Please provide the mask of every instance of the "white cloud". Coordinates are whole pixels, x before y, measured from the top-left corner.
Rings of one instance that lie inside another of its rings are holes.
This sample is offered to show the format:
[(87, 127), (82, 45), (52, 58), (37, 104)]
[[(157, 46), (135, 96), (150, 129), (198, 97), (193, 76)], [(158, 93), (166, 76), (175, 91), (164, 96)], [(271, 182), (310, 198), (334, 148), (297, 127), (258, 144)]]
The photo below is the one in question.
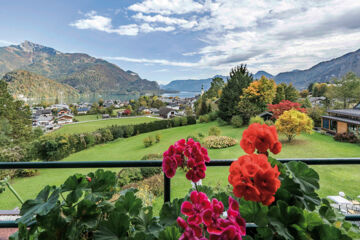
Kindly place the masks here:
[(198, 2), (191, 0), (146, 0), (140, 3), (136, 3), (128, 7), (128, 9), (136, 12), (149, 13), (154, 13), (167, 14), (165, 15), (172, 14), (184, 14), (194, 12), (199, 12), (203, 10), (204, 6), (204, 5)]
[(2, 46), (15, 45), (16, 43), (5, 40), (1, 40), (0, 38), (0, 45)]
[(133, 4), (128, 7), (129, 12), (133, 14), (130, 19), (135, 19), (134, 23), (116, 28), (112, 26), (110, 18), (98, 15), (94, 12), (87, 14), (85, 19), (78, 20), (72, 25), (80, 29), (93, 29), (123, 35), (135, 35), (141, 32), (146, 33), (158, 31), (165, 32), (175, 32), (180, 38), (182, 34), (197, 32), (195, 41), (202, 40), (202, 47), (178, 54), (189, 58), (196, 56), (198, 61), (179, 61), (175, 59), (151, 59), (147, 58), (115, 57), (109, 59), (133, 62), (174, 66), (189, 68), (207, 68), (212, 70), (227, 71), (236, 64), (247, 63), (250, 69), (254, 71), (264, 69), (274, 74), (278, 72), (301, 68), (307, 68), (321, 61), (336, 57), (360, 47), (360, 1), (346, 0), (324, 0), (320, 1), (306, 0), (232, 0), (146, 0)]

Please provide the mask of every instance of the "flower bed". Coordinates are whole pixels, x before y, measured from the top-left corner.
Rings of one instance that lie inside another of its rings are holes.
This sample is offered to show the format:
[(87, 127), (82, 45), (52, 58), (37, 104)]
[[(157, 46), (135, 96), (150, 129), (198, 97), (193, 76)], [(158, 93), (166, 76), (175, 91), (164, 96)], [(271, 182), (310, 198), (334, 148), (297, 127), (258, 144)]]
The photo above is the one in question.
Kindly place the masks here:
[[(163, 155), (163, 172), (170, 179), (180, 170), (185, 171), (186, 177), (194, 186), (184, 198), (163, 204), (159, 217), (152, 216), (152, 206), (147, 206), (136, 194), (136, 189), (130, 189), (123, 192), (114, 200), (113, 196), (118, 193), (116, 186), (117, 182), (116, 175), (109, 171), (99, 170), (86, 176), (79, 174), (70, 177), (59, 187), (45, 187), (34, 200), (28, 200), (23, 204), (19, 221), (19, 231), (11, 239), (115, 239), (206, 240), (272, 239), (274, 240), (295, 239), (347, 239), (358, 238), (360, 233), (358, 227), (348, 222), (332, 208), (327, 200), (319, 198), (316, 192), (319, 187), (319, 177), (317, 173), (302, 162), (293, 162), (282, 164), (268, 154), (276, 154), (282, 150), (275, 127), (260, 124), (251, 126), (244, 132), (240, 145), (247, 154), (239, 158), (230, 165), (228, 180), (231, 186), (231, 191), (216, 192), (209, 186), (200, 186), (198, 182), (206, 177), (206, 165), (210, 160), (206, 149), (199, 143), (191, 139), (187, 141), (181, 139), (171, 146)], [(246, 222), (255, 223), (258, 227), (254, 229), (246, 229)], [(33, 223), (28, 229), (25, 224)]]
[(236, 145), (236, 139), (226, 136), (209, 136), (205, 138), (204, 139), (204, 146), (211, 149), (218, 149), (230, 147)]

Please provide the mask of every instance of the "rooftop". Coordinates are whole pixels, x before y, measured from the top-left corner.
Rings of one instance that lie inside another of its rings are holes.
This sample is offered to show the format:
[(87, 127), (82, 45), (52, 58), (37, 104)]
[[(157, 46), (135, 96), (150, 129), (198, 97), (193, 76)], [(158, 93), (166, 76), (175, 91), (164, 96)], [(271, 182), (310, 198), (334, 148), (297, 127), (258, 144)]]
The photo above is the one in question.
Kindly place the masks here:
[(356, 117), (360, 117), (360, 109), (355, 109), (356, 108), (352, 109), (346, 109), (332, 110), (328, 110), (328, 113), (332, 113), (337, 114), (346, 115)]

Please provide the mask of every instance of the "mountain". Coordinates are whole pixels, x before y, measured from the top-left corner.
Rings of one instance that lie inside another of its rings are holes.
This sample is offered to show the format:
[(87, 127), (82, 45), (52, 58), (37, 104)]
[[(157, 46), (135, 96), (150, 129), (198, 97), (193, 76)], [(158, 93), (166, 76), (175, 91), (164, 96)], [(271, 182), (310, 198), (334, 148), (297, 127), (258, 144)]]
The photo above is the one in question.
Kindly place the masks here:
[(159, 92), (159, 85), (154, 81), (150, 81), (140, 78), (138, 74), (130, 71), (126, 71), (115, 65), (104, 60), (95, 58), (83, 53), (63, 53), (54, 49), (27, 41), (18, 45), (13, 45), (0, 48), (0, 76), (10, 71), (21, 69), (29, 71), (57, 81), (58, 82), (67, 84), (75, 88), (81, 93), (89, 93), (124, 94), (135, 92), (141, 93), (154, 92)]
[(283, 82), (288, 83), (292, 82), (294, 86), (301, 89), (307, 87), (310, 83), (315, 82), (326, 82), (331, 81), (332, 78), (340, 78), (349, 72), (353, 72), (359, 76), (360, 76), (360, 48), (359, 50), (352, 52), (346, 54), (340, 57), (327, 61), (321, 62), (308, 69), (304, 70), (292, 70), (294, 71), (280, 73), (275, 76), (275, 79), (277, 83)]
[(271, 78), (271, 79), (275, 77), (269, 73), (265, 71), (258, 71), (257, 73), (253, 75), (254, 79), (259, 79), (263, 76), (265, 76), (267, 78)]
[(5, 74), (2, 79), (8, 83), (9, 92), (17, 98), (38, 99), (58, 98), (59, 100), (61, 97), (68, 98), (74, 98), (79, 97), (78, 91), (72, 87), (68, 85), (59, 83), (55, 81), (37, 74), (28, 71), (22, 70), (16, 70)]
[(205, 79), (201, 79), (195, 80), (197, 79), (179, 80), (174, 80), (169, 83), (169, 84), (159, 86), (164, 90), (178, 91), (193, 92), (200, 92), (203, 85), (205, 91), (209, 89), (211, 85), (211, 82), (213, 78), (218, 77), (222, 78), (226, 83), (227, 77), (225, 76), (219, 75), (213, 76), (215, 77)]

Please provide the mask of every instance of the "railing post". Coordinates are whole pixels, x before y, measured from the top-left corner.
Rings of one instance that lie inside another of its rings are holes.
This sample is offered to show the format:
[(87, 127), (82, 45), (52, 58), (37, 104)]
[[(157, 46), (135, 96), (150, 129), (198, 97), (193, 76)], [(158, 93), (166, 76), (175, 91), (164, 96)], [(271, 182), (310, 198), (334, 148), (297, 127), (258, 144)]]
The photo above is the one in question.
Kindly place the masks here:
[(170, 202), (170, 196), (171, 183), (170, 178), (168, 178), (164, 173), (164, 202)]

